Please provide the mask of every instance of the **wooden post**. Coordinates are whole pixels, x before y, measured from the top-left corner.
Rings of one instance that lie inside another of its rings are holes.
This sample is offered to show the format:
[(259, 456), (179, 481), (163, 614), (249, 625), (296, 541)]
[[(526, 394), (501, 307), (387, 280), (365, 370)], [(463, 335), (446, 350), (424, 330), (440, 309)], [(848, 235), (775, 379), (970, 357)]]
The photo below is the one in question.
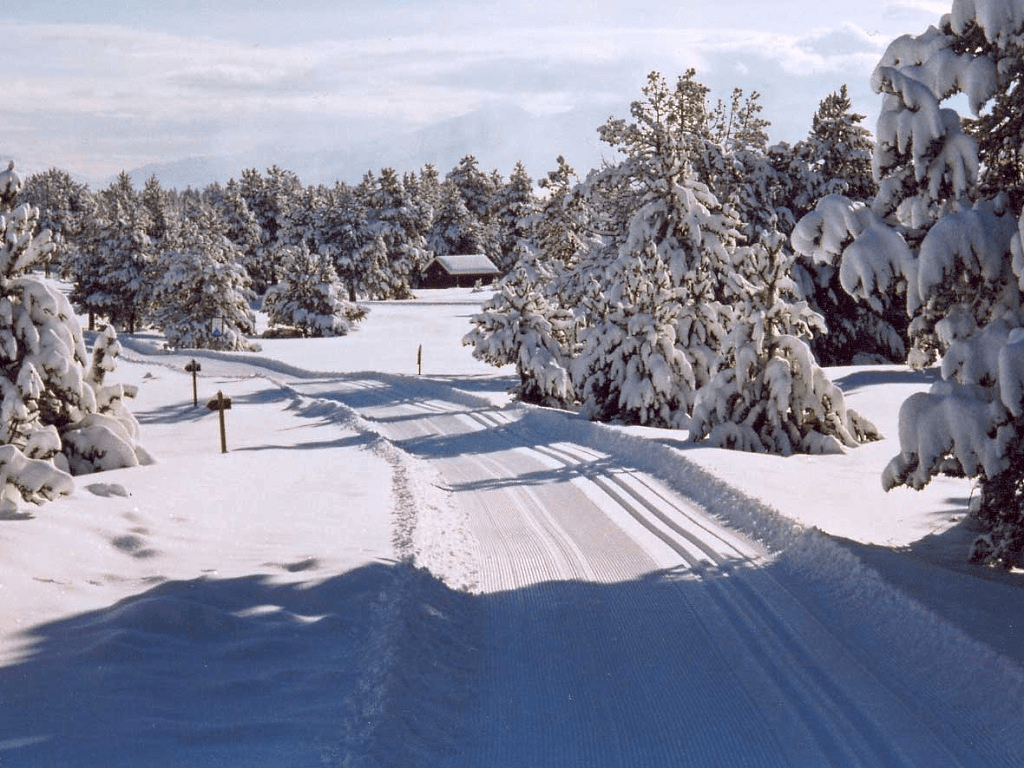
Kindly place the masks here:
[(218, 390), (217, 395), (217, 403), (219, 418), (221, 453), (223, 454), (227, 453), (226, 433), (225, 414), (225, 405), (223, 395), (221, 390)]
[(201, 368), (200, 364), (193, 358), (190, 363), (185, 366), (186, 371), (191, 372), (192, 376), (193, 406), (198, 407), (197, 388), (197, 373)]
[(418, 349), (417, 360), (418, 371), (418, 375), (422, 375), (422, 355), (423, 349), (421, 344)]
[(218, 390), (216, 397), (212, 398), (207, 404), (208, 410), (217, 410), (219, 417), (220, 438), (221, 446), (221, 453), (227, 453), (226, 432), (225, 416), (224, 412), (232, 407), (231, 399), (223, 396), (222, 391)]

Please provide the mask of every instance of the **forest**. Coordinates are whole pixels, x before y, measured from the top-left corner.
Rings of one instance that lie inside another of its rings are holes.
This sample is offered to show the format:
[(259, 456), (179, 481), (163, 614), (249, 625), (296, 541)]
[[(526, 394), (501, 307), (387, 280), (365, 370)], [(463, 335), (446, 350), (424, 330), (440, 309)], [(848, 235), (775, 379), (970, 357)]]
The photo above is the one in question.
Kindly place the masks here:
[[(430, 164), (417, 172), (369, 171), (358, 185), (306, 186), (287, 169), (244, 170), (239, 179), (197, 190), (165, 190), (154, 176), (138, 191), (127, 174), (95, 192), (57, 168), (22, 180), (12, 166), (1, 179), (4, 280), (5, 444), (27, 462), (71, 455), (68, 435), (87, 436), (89, 413), (101, 413), (102, 360), (73, 382), (53, 357), (87, 368), (81, 331), (47, 347), (69, 313), (53, 291), (31, 282), (34, 267), (67, 281), (72, 310), (89, 318), (90, 331), (107, 324), (120, 334), (154, 326), (172, 348), (253, 349), (256, 308), (266, 311), (273, 333), (316, 336), (345, 334), (366, 310), (360, 300), (409, 299), (434, 254), (484, 253), (504, 275), (463, 340), (486, 362), (517, 367), (519, 399), (578, 411), (595, 420), (690, 430), (690, 439), (728, 448), (786, 455), (848, 450), (879, 436), (871, 422), (850, 408), (824, 368), (884, 362), (940, 369), (941, 382), (905, 402), (900, 419), (900, 452), (883, 472), (883, 485), (921, 487), (939, 473), (976, 478), (971, 510), (987, 527), (971, 556), (1007, 568), (1024, 555), (1024, 219), (1024, 163), (1021, 156), (1021, 23), (1008, 3), (960, 3), (929, 31), (892, 42), (871, 80), (884, 103), (874, 136), (852, 110), (845, 87), (823, 98), (802, 142), (772, 144), (756, 91), (715, 100), (692, 69), (672, 79), (652, 71), (628, 113), (596, 128), (614, 160), (581, 174), (561, 159), (536, 183), (521, 164), (507, 178), (468, 155), (444, 175)], [(19, 484), (8, 479), (9, 498), (60, 494), (62, 478)], [(965, 117), (949, 104), (957, 95), (972, 113)]]

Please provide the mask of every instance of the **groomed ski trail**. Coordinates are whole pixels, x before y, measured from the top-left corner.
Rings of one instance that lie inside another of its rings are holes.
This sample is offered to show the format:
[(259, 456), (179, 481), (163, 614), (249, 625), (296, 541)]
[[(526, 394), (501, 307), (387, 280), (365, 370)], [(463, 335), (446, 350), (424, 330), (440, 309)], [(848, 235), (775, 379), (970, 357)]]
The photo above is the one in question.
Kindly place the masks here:
[(400, 377), (366, 375), (294, 384), (304, 395), (346, 402), (397, 447), (431, 464), (466, 517), (478, 547), (478, 598), (483, 626), (475, 702), (466, 713), (466, 742), (453, 746), (443, 765), (535, 766), (776, 765), (894, 766), (1015, 765), (1022, 747), (1019, 729), (998, 729), (964, 710), (964, 693), (942, 686), (949, 674), (916, 668), (892, 656), (891, 638), (879, 636), (877, 648), (854, 648), (844, 641), (843, 630), (815, 613), (822, 596), (801, 572), (801, 560), (787, 562), (725, 526), (677, 491), (597, 447), (562, 439), (524, 418), (522, 408), (496, 409), (438, 383)]

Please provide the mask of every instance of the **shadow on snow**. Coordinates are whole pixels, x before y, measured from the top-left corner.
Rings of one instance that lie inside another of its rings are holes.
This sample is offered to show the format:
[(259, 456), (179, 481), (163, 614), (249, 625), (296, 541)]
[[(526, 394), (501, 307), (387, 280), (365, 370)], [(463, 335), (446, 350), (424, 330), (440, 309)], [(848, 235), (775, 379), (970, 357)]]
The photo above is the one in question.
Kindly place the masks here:
[[(399, 562), (368, 565), (320, 582), (278, 584), (266, 576), (169, 582), (104, 609), (33, 628), (26, 635), (31, 644), (23, 660), (0, 670), (0, 761), (4, 768), (31, 766), (247, 765), (493, 766), (666, 766), (822, 764), (846, 754), (837, 764), (904, 765), (896, 740), (909, 739), (923, 766), (952, 752), (978, 766), (1021, 749), (1019, 730), (994, 721), (985, 744), (971, 744), (981, 713), (971, 716), (927, 636), (910, 656), (877, 653), (909, 630), (896, 616), (862, 620), (875, 607), (869, 594), (854, 606), (776, 562), (761, 568), (657, 572), (623, 583), (548, 582), (482, 596), (453, 591), (424, 571)], [(800, 595), (864, 665), (941, 728), (907, 734), (870, 715), (872, 706), (836, 685), (823, 660), (805, 662), (798, 674), (788, 653), (796, 631), (758, 596), (779, 583)], [(807, 689), (828, 700), (829, 712)], [(301, 573), (303, 563), (281, 569)]]

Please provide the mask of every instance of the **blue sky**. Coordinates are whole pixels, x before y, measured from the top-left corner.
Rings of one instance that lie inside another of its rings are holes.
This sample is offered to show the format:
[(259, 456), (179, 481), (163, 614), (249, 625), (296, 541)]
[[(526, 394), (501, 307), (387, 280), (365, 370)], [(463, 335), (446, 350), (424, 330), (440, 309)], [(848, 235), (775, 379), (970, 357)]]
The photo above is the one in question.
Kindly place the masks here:
[(871, 93), (867, 79), (888, 43), (901, 34), (922, 32), (952, 6), (950, 0), (871, 0), (831, 3), (814, 0), (504, 0), (292, 0), (275, 4), (261, 0), (28, 0), (5, 8), (2, 38), (3, 94), (0, 98), (0, 156), (11, 156), (27, 173), (56, 165), (95, 185), (120, 171), (206, 157), (208, 166), (194, 168), (195, 182), (218, 170), (279, 164), (298, 170), (304, 181), (356, 180), (366, 166), (418, 167), (430, 160), (446, 172), (452, 153), (477, 155), (483, 166), (507, 173), (519, 158), (536, 178), (552, 168), (559, 153), (582, 172), (598, 164), (603, 150), (595, 129), (610, 116), (624, 116), (652, 69), (671, 79), (692, 65), (716, 97), (726, 98), (733, 87), (760, 91), (773, 140), (795, 141), (805, 135), (818, 102), (845, 82), (871, 129), (881, 99)]

